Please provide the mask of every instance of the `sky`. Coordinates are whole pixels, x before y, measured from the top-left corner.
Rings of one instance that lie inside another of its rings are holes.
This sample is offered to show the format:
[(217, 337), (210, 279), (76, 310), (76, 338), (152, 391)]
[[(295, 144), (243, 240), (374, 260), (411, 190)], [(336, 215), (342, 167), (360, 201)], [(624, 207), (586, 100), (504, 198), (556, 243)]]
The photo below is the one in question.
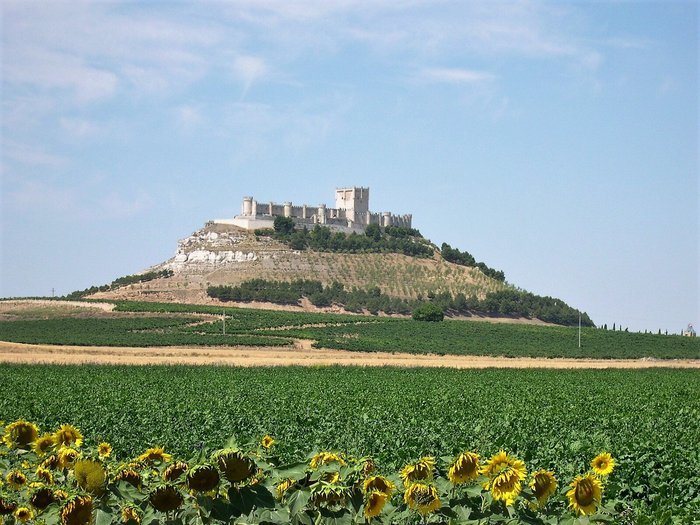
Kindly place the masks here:
[(505, 272), (508, 282), (533, 293), (557, 297), (588, 313), (595, 323), (678, 333), (690, 322), (700, 329), (698, 32), (698, 2), (499, 2), (419, 0), (235, 0), (228, 2), (68, 2), (3, 0), (1, 6), (1, 247), (0, 297), (61, 295), (137, 272), (174, 256), (176, 243), (214, 218), (230, 218), (240, 212), (242, 196), (268, 201), (333, 205), (336, 187), (370, 186), (370, 210), (413, 214), (413, 226), (439, 245), (444, 241)]

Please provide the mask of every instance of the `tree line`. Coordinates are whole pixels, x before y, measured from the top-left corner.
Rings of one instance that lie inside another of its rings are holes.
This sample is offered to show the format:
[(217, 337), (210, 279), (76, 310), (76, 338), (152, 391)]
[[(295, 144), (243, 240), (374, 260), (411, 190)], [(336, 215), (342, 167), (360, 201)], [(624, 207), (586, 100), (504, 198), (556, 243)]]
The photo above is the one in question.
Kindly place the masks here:
[[(436, 306), (440, 311), (455, 314), (478, 314), (534, 318), (556, 324), (572, 326), (579, 323), (579, 312), (558, 299), (538, 296), (528, 292), (513, 290), (506, 290), (490, 293), (483, 299), (461, 293), (453, 296), (447, 291), (436, 294), (430, 293), (426, 297), (420, 296), (416, 299), (402, 299), (384, 294), (379, 287), (346, 290), (343, 284), (335, 282), (325, 287), (320, 281), (309, 280), (281, 281), (270, 281), (262, 279), (253, 279), (236, 286), (210, 286), (207, 290), (208, 296), (224, 301), (250, 302), (257, 301), (296, 305), (305, 297), (314, 305), (320, 307), (335, 305), (342, 306), (345, 310), (358, 313), (367, 311), (375, 315), (380, 312), (391, 314), (395, 313), (407, 315), (415, 312), (421, 305), (430, 304)], [(586, 313), (581, 313), (581, 326), (595, 326)]]
[(72, 292), (66, 295), (64, 299), (75, 300), (99, 292), (103, 292), (115, 289), (121, 286), (150, 281), (155, 279), (172, 277), (175, 273), (170, 269), (163, 269), (165, 270), (154, 271), (120, 277), (107, 284), (100, 286), (92, 286), (86, 289)]
[(501, 282), (505, 282), (505, 275), (503, 271), (496, 270), (487, 266), (484, 262), (477, 262), (475, 258), (467, 251), (461, 251), (451, 247), (448, 243), (443, 243), (441, 247), (441, 255), (446, 261), (465, 266), (478, 267), (485, 275)]

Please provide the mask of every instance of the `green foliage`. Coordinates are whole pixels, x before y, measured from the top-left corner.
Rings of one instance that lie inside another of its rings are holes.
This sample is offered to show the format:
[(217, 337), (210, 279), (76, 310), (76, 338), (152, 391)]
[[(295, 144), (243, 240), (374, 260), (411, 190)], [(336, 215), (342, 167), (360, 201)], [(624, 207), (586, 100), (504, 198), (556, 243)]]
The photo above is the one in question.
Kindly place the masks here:
[(274, 220), (273, 227), (276, 233), (282, 236), (287, 236), (291, 234), (294, 230), (294, 220), (290, 217), (277, 216)]
[(168, 278), (173, 276), (174, 272), (168, 268), (163, 270), (148, 272), (141, 274), (129, 275), (117, 278), (110, 285), (93, 286), (84, 290), (76, 291), (72, 292), (64, 297), (65, 299), (72, 300), (80, 299), (86, 296), (94, 293), (108, 291), (126, 285), (146, 282), (160, 278)]
[(412, 317), (414, 320), (436, 322), (443, 321), (444, 317), (444, 312), (439, 306), (433, 303), (429, 302), (420, 305), (413, 310)]
[[(381, 473), (395, 472), (421, 456), (451, 457), (464, 450), (478, 451), (484, 459), (503, 449), (526, 461), (529, 473), (539, 468), (554, 469), (563, 492), (571, 478), (586, 471), (591, 458), (603, 450), (611, 452), (618, 465), (605, 487), (606, 499), (619, 499), (634, 508), (628, 522), (636, 522), (670, 512), (676, 523), (687, 523), (700, 513), (700, 452), (694, 444), (700, 434), (700, 387), (695, 370), (654, 369), (640, 370), (477, 370), (325, 367), (321, 368), (139, 367), (117, 366), (34, 366), (4, 365), (0, 370), (3, 394), (0, 398), (0, 413), (6, 422), (25, 417), (49, 431), (67, 422), (77, 425), (86, 436), (85, 449), (105, 440), (113, 444), (118, 461), (140, 454), (147, 445), (162, 445), (172, 454), (191, 459), (204, 443), (224, 443), (233, 434), (238, 443), (257, 442), (265, 433), (274, 436), (277, 464), (290, 464), (289, 474), (300, 456), (312, 450), (342, 450), (356, 457), (372, 455)], [(445, 460), (438, 460), (438, 467), (444, 474)]]
[(329, 227), (316, 225), (313, 230), (290, 231), (286, 232), (276, 229), (276, 238), (286, 243), (294, 249), (301, 250), (307, 248), (318, 251), (352, 253), (369, 253), (373, 252), (396, 253), (418, 257), (432, 257), (433, 249), (430, 244), (423, 240), (418, 231), (413, 229), (393, 227), (384, 232), (378, 225), (368, 225), (369, 233), (362, 235), (355, 233), (333, 232)]
[(470, 253), (465, 251), (463, 252), (457, 249), (453, 249), (449, 244), (443, 243), (441, 247), (441, 255), (446, 261), (465, 266), (474, 266), (479, 268), (485, 275), (501, 282), (505, 282), (505, 275), (503, 271), (499, 271), (491, 268), (481, 261), (477, 263), (474, 257)]

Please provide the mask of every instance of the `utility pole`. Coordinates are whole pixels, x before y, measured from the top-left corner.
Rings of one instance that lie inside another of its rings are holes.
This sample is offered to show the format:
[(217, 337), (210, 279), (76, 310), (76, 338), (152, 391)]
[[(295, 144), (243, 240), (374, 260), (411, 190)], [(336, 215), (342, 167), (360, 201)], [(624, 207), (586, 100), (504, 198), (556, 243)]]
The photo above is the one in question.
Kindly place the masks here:
[(225, 329), (225, 310), (222, 314), (223, 324), (223, 335), (225, 335), (226, 334)]
[(55, 297), (55, 290), (52, 286), (52, 298)]
[(579, 310), (579, 314), (578, 333), (578, 347), (580, 350), (581, 346), (581, 314)]

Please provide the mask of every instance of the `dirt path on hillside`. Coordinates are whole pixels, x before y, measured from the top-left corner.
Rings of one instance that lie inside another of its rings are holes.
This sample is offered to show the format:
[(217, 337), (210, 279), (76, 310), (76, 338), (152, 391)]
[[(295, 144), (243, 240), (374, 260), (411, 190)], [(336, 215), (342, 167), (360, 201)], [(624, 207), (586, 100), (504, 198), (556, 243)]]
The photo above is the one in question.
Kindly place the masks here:
[(654, 359), (622, 360), (520, 358), (510, 358), (475, 356), (450, 356), (379, 353), (365, 353), (311, 348), (311, 341), (299, 340), (295, 348), (285, 349), (270, 347), (157, 347), (147, 348), (83, 346), (32, 345), (6, 342), (0, 342), (0, 363), (65, 364), (169, 364), (251, 366), (288, 366), (292, 365), (311, 366), (335, 365), (368, 366), (479, 368), (551, 368), (556, 369), (579, 368), (655, 368), (659, 367), (700, 369), (700, 360), (658, 360)]

